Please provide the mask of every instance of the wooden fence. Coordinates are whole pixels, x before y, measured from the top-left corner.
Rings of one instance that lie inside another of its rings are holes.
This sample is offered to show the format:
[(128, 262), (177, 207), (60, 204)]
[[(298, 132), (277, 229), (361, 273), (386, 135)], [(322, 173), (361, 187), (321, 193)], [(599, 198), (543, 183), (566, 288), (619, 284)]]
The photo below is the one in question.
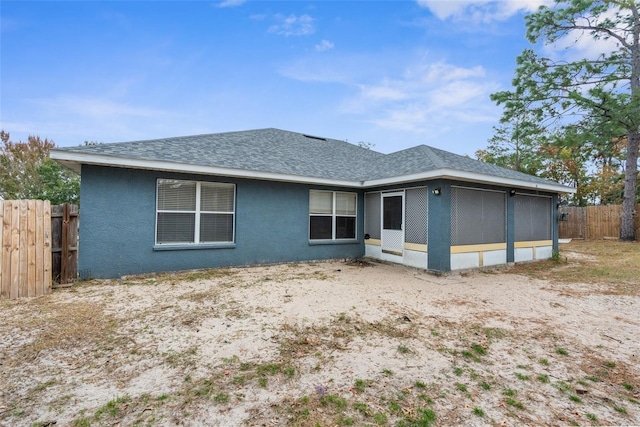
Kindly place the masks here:
[(77, 205), (66, 204), (51, 206), (52, 259), (52, 275), (53, 281), (59, 284), (66, 284), (71, 282), (76, 279), (77, 275), (78, 243), (78, 228), (79, 210)]
[(0, 200), (0, 246), (1, 250), (0, 263), (0, 299), (12, 299), (22, 297), (32, 297), (50, 293), (52, 288), (51, 247), (51, 207), (49, 201), (33, 200), (5, 201)]
[[(559, 221), (559, 238), (573, 238), (594, 240), (611, 239), (619, 239), (622, 210), (622, 205), (611, 205), (609, 206), (567, 207), (561, 207), (559, 211), (567, 214), (565, 221)], [(640, 239), (640, 226), (639, 205), (636, 205), (635, 228), (636, 240)]]

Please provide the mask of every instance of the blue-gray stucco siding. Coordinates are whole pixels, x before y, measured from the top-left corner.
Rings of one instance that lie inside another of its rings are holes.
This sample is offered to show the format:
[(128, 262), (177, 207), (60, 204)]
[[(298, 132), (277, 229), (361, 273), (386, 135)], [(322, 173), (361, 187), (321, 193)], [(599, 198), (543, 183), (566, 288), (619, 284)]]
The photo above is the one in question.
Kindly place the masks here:
[[(154, 171), (83, 165), (81, 187), (79, 271), (82, 278), (113, 278), (125, 275), (155, 272), (326, 259), (356, 258), (364, 256), (363, 230), (364, 226), (364, 192), (351, 189), (331, 188), (299, 184), (172, 173)], [(235, 244), (225, 248), (157, 250), (155, 245), (156, 201), (156, 183), (159, 178), (236, 183)], [(356, 192), (358, 196), (357, 242), (337, 244), (310, 244), (308, 236), (309, 216), (309, 189)]]

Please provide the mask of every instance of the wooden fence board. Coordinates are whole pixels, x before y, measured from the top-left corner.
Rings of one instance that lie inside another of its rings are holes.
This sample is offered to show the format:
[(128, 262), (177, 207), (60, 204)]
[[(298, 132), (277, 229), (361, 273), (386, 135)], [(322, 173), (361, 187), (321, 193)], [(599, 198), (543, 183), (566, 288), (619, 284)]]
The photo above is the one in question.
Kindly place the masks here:
[(0, 201), (0, 299), (12, 299), (22, 297), (33, 297), (46, 294), (51, 292), (51, 257), (50, 232), (51, 223), (50, 212), (50, 202), (36, 200)]
[[(618, 239), (620, 234), (620, 229), (622, 214), (622, 205), (611, 205), (609, 206), (567, 207), (562, 207), (561, 212), (567, 213), (567, 221), (559, 221), (559, 238), (577, 238), (594, 240), (611, 239)], [(640, 239), (640, 225), (639, 206), (636, 206), (635, 226), (636, 232), (636, 239)]]
[(11, 210), (11, 204), (4, 202), (0, 204), (0, 209), (2, 217), (2, 221), (0, 223), (0, 240), (2, 243), (0, 246), (0, 299), (8, 299), (10, 295), (10, 253), (11, 247), (10, 242)]
[(45, 201), (43, 208), (44, 216), (43, 214), (44, 221), (43, 225), (44, 233), (44, 244), (43, 248), (44, 252), (44, 265), (43, 269), (44, 277), (44, 293), (47, 294), (51, 293), (52, 287), (52, 261), (51, 250), (52, 246), (51, 239), (51, 206), (49, 201)]
[(19, 270), (19, 275), (20, 279), (19, 286), (19, 297), (24, 297), (28, 296), (28, 201), (25, 201), (19, 204), (20, 208), (20, 227), (19, 231), (20, 235), (19, 240), (19, 261), (20, 265)]
[(37, 249), (35, 256), (35, 290), (37, 295), (46, 294), (46, 290), (44, 276), (44, 258), (46, 250), (44, 246), (44, 224), (46, 220), (44, 217), (44, 201), (38, 200), (35, 205), (35, 215), (36, 219), (35, 232), (35, 244)]
[(11, 262), (10, 269), (11, 281), (10, 298), (14, 299), (19, 297), (19, 284), (20, 276), (19, 278), (20, 256), (19, 248), (20, 242), (20, 208), (19, 203), (15, 202), (11, 204), (11, 247), (10, 256)]
[(35, 200), (29, 200), (27, 203), (27, 218), (28, 218), (26, 231), (27, 239), (27, 285), (27, 296), (32, 297), (36, 296), (36, 280), (35, 275), (36, 265), (35, 261), (36, 259), (35, 236), (36, 227), (35, 208)]

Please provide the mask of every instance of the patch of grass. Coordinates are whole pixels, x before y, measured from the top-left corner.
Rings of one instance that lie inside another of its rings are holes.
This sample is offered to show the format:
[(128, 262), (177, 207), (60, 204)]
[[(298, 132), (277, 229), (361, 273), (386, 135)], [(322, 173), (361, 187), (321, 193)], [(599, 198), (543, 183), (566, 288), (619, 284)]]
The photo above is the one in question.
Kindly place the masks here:
[(99, 419), (105, 415), (112, 417), (117, 417), (122, 415), (124, 410), (128, 404), (132, 399), (128, 396), (122, 396), (124, 397), (119, 397), (108, 402), (97, 410), (94, 416), (97, 419)]
[(506, 399), (505, 402), (507, 405), (515, 407), (515, 408), (523, 410), (524, 408), (524, 404), (510, 397)]
[(393, 371), (389, 369), (386, 369), (386, 368), (382, 370), (382, 374), (388, 377), (391, 376), (393, 376)]
[(615, 411), (626, 415), (627, 413), (627, 412), (626, 408), (619, 406), (615, 405), (614, 408)]
[(474, 344), (472, 347), (472, 349), (476, 354), (481, 356), (486, 355), (486, 350), (483, 346), (478, 344)]
[(537, 380), (543, 383), (549, 383), (549, 376), (545, 374), (540, 374), (537, 376)]
[(354, 409), (362, 414), (362, 415), (367, 416), (368, 416), (370, 411), (369, 410), (368, 406), (365, 403), (361, 402), (356, 402), (352, 404), (353, 409)]
[(628, 391), (629, 391), (633, 390), (634, 386), (628, 383), (624, 382), (621, 385)]
[(591, 413), (587, 413), (586, 415), (585, 413), (586, 418), (587, 418), (593, 422), (597, 422), (597, 418), (595, 414)]
[(398, 427), (427, 427), (434, 423), (436, 419), (436, 415), (434, 411), (427, 408), (428, 409), (423, 409), (418, 412), (415, 417), (406, 417), (402, 420), (400, 420), (397, 424)]
[(571, 390), (571, 388), (566, 382), (562, 381), (558, 381), (552, 385), (557, 389), (562, 392), (566, 392), (570, 390)]
[(518, 379), (525, 381), (526, 381), (530, 380), (530, 376), (528, 375), (523, 374), (518, 372), (516, 372), (515, 375)]
[(268, 363), (257, 366), (255, 370), (257, 374), (262, 376), (267, 375), (273, 376), (279, 373), (281, 368), (281, 365), (276, 363)]
[(576, 253), (581, 256), (559, 262), (549, 260), (532, 263), (517, 264), (512, 271), (517, 274), (521, 274), (538, 279), (551, 280), (555, 283), (574, 283), (601, 284), (608, 285), (601, 288), (590, 288), (589, 293), (598, 292), (606, 294), (636, 296), (640, 294), (640, 288), (637, 283), (637, 267), (640, 263), (640, 246), (632, 243), (615, 241), (575, 241), (563, 246), (563, 251)]
[(475, 407), (473, 410), (473, 413), (478, 416), (480, 417), (484, 417), (485, 416), (485, 412), (480, 408), (479, 407)]
[(426, 403), (427, 404), (432, 404), (433, 402), (433, 400), (425, 394), (423, 393), (422, 393), (418, 395), (418, 399)]
[(616, 367), (616, 363), (612, 361), (605, 361), (604, 364), (605, 367), (610, 368), (614, 368)]
[(570, 395), (569, 398), (572, 401), (578, 403), (582, 403), (582, 401), (578, 396), (574, 395)]
[(461, 383), (455, 383), (455, 385), (456, 389), (463, 392), (467, 392), (468, 390), (466, 385)]
[(192, 389), (191, 388), (191, 393), (195, 396), (202, 398), (207, 399), (211, 396), (213, 392), (215, 387), (211, 380), (206, 379), (202, 381)]
[(243, 385), (245, 384), (247, 380), (245, 376), (241, 375), (237, 375), (232, 378), (231, 383), (234, 385)]
[(549, 364), (549, 363), (548, 359), (544, 358), (541, 358), (537, 361), (544, 366), (548, 366)]
[(91, 425), (90, 419), (83, 417), (81, 418), (80, 418), (73, 420), (72, 425), (74, 427), (90, 427)]
[(356, 379), (354, 383), (353, 388), (359, 393), (364, 393), (369, 384), (368, 381), (361, 379)]
[(634, 398), (630, 397), (629, 396), (628, 401), (631, 403), (638, 405), (640, 405), (640, 401)]
[(556, 353), (560, 355), (567, 356), (569, 354), (567, 350), (563, 348), (557, 348), (556, 351)]
[(487, 391), (491, 390), (491, 385), (489, 383), (482, 381), (484, 382), (480, 382), (479, 385), (481, 388)]
[(379, 413), (374, 414), (373, 418), (375, 423), (378, 425), (387, 425), (388, 423), (388, 418), (386, 414), (381, 412), (377, 412)]
[(499, 328), (484, 328), (484, 333), (488, 340), (496, 340), (505, 338), (508, 334), (506, 330)]
[(220, 404), (225, 404), (229, 402), (230, 398), (228, 394), (224, 393), (217, 393), (214, 397), (213, 399), (215, 403)]
[(398, 402), (394, 400), (392, 401), (390, 401), (387, 406), (391, 413), (398, 414), (402, 413), (402, 408)]
[(415, 381), (413, 386), (419, 389), (424, 389), (426, 388), (426, 384), (424, 382), (420, 381)]
[(267, 386), (268, 381), (267, 377), (263, 376), (262, 376), (258, 378), (258, 383), (259, 387), (264, 388), (268, 387)]
[(453, 371), (456, 376), (461, 376), (464, 372), (464, 370), (460, 367), (454, 367)]
[(409, 354), (411, 351), (407, 346), (403, 345), (398, 345), (397, 350), (400, 354)]
[(295, 376), (296, 370), (295, 366), (291, 365), (287, 365), (283, 370), (283, 374), (289, 378), (293, 378)]
[(508, 389), (504, 389), (502, 393), (503, 395), (511, 397), (515, 396), (517, 393), (515, 390), (507, 388)]
[(333, 394), (326, 394), (321, 397), (320, 401), (323, 406), (331, 407), (338, 411), (342, 412), (347, 408), (348, 404), (346, 399), (340, 396)]

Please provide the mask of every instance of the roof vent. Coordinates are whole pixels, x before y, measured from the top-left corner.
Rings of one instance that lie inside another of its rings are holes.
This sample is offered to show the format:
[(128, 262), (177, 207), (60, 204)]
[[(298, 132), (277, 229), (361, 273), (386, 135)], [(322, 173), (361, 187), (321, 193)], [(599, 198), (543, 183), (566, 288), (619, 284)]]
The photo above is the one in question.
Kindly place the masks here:
[(304, 134), (303, 135), (303, 136), (308, 138), (313, 139), (324, 141), (327, 141), (327, 139), (322, 137), (315, 136)]

